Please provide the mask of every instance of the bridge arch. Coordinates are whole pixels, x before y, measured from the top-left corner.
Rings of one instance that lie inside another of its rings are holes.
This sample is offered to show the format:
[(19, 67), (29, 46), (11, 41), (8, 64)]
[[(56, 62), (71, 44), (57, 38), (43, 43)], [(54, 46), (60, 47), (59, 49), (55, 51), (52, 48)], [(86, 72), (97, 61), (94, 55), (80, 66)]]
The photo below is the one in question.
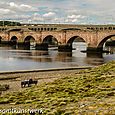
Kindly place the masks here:
[(69, 40), (68, 38), (67, 44), (72, 44), (75, 40), (79, 42), (84, 42), (86, 41), (82, 38), (78, 36), (72, 36)]
[(105, 38), (100, 41), (97, 47), (98, 48), (103, 48), (104, 43), (109, 39), (112, 37), (115, 37), (115, 34), (111, 34), (113, 35), (109, 35), (105, 37)]
[(24, 43), (28, 50), (29, 48), (30, 50), (31, 45), (33, 47), (35, 47), (36, 43), (35, 38), (33, 36), (29, 35), (30, 36), (26, 36), (24, 40)]
[(15, 36), (12, 36), (10, 40), (11, 41), (17, 41), (19, 39)]
[(18, 40), (19, 39), (15, 36), (12, 36), (10, 40), (10, 44), (12, 45), (16, 45)]
[(28, 42), (35, 41), (35, 38), (33, 36), (29, 35), (24, 38), (24, 42)]
[(73, 49), (74, 49), (79, 52), (82, 50), (86, 50), (87, 49), (87, 45), (86, 41), (82, 38), (78, 36), (74, 36), (70, 38), (67, 42), (67, 44), (71, 46), (72, 48)]
[(77, 31), (67, 31), (66, 34), (66, 43), (72, 43), (76, 38), (76, 40), (80, 38), (80, 40), (84, 42), (88, 45), (88, 38), (89, 40), (88, 32), (81, 30), (82, 31), (77, 30), (79, 31), (75, 30)]
[(52, 35), (47, 35), (47, 37), (46, 35), (44, 39), (43, 37), (43, 43), (47, 43), (49, 45), (58, 45), (58, 41), (57, 38), (56, 38)]

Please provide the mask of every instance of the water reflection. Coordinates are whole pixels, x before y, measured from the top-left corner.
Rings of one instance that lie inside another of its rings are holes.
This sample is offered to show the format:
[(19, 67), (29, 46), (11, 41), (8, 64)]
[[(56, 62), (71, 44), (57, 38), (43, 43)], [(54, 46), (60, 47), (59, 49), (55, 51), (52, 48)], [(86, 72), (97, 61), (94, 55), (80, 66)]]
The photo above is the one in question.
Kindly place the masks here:
[(82, 43), (83, 44), (78, 43), (74, 43), (73, 48), (76, 49), (71, 52), (58, 52), (57, 49), (58, 48), (50, 49), (47, 51), (29, 50), (12, 49), (11, 47), (0, 47), (0, 61), (1, 65), (0, 67), (0, 71), (8, 71), (21, 70), (26, 69), (24, 70), (39, 69), (56, 68), (66, 67), (85, 66), (93, 66), (102, 64), (107, 62), (111, 60), (115, 60), (115, 47), (106, 47), (105, 49), (109, 51), (109, 53), (84, 53), (80, 51), (82, 50), (86, 50), (86, 44)]
[(55, 61), (67, 62), (71, 62), (72, 60), (72, 52), (58, 52), (56, 56), (55, 57)]
[[(107, 58), (109, 62), (110, 60), (115, 60), (115, 47), (111, 46), (104, 47), (105, 53), (99, 53), (99, 52), (98, 53), (94, 53), (94, 52), (91, 53), (91, 52), (89, 53), (89, 52), (87, 52), (87, 58), (86, 58), (86, 63), (91, 64), (91, 65), (95, 65), (96, 66), (96, 65), (100, 65), (105, 63), (107, 61)], [(109, 55), (109, 58), (108, 55)], [(113, 55), (112, 55), (113, 54)], [(110, 58), (110, 59), (109, 59)]]
[(96, 52), (87, 52), (86, 55), (87, 53), (87, 58), (103, 58), (103, 54), (100, 52), (94, 53)]
[(33, 51), (29, 50), (13, 50), (15, 51), (10, 51), (13, 55), (14, 53), (14, 58), (22, 59), (26, 59), (31, 60), (38, 62), (52, 62), (52, 60), (49, 56), (48, 58), (49, 54), (49, 52), (47, 51), (41, 51), (31, 50)]
[(109, 47), (111, 46), (106, 46), (104, 49), (110, 52), (106, 53), (107, 55), (110, 54), (114, 54), (115, 52), (115, 47), (113, 46)]
[(86, 62), (88, 64), (95, 65), (95, 66), (103, 64), (104, 62), (103, 54), (101, 53), (90, 53), (92, 52), (88, 53), (90, 52), (87, 53)]

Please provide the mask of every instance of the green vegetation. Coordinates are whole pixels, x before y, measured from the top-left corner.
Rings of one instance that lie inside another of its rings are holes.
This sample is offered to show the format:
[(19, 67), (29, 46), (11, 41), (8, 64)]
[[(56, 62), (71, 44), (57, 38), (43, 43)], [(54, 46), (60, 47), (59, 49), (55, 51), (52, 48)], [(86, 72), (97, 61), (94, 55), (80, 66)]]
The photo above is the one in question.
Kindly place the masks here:
[(9, 89), (9, 85), (5, 84), (4, 85), (0, 85), (0, 92), (3, 91), (5, 91)]
[(79, 115), (77, 114), (84, 115), (93, 115), (97, 113), (99, 114), (97, 115), (111, 115), (115, 113), (115, 61), (111, 62), (89, 70), (82, 70), (74, 75), (65, 77), (54, 81), (55, 82), (44, 83), (40, 85), (25, 89), (25, 91), (12, 93), (13, 94), (7, 94), (1, 97), (0, 100), (0, 104), (8, 104), (8, 106), (5, 106), (1, 107), (0, 105), (0, 108), (7, 108), (11, 106), (18, 107), (20, 106), (24, 108), (43, 108), (44, 115)]
[(5, 25), (10, 26), (18, 26), (22, 25), (18, 22), (6, 21), (0, 21), (0, 26), (7, 26)]

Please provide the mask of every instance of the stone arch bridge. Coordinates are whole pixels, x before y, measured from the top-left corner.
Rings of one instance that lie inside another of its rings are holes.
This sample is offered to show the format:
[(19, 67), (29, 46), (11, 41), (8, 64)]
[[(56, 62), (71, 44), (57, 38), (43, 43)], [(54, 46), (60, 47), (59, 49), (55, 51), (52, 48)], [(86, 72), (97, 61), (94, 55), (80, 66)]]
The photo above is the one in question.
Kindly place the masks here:
[(57, 42), (58, 46), (58, 50), (61, 51), (72, 51), (72, 42), (73, 42), (75, 38), (79, 37), (83, 39), (83, 41), (85, 41), (87, 45), (87, 50), (91, 50), (100, 51), (103, 49), (103, 45), (106, 41), (107, 40), (112, 37), (115, 36), (115, 28), (111, 29), (105, 29), (101, 30), (89, 29), (84, 28), (82, 29), (69, 29), (71, 28), (65, 29), (59, 29), (61, 30), (52, 29), (52, 31), (45, 30), (39, 31), (29, 30), (31, 29), (25, 28), (14, 28), (16, 27), (2, 31), (0, 31), (0, 37), (1, 43), (4, 42), (10, 42), (14, 44), (19, 44), (28, 43), (32, 40), (34, 41), (36, 49), (41, 50), (48, 50), (48, 43), (46, 42), (49, 37), (49, 36)]

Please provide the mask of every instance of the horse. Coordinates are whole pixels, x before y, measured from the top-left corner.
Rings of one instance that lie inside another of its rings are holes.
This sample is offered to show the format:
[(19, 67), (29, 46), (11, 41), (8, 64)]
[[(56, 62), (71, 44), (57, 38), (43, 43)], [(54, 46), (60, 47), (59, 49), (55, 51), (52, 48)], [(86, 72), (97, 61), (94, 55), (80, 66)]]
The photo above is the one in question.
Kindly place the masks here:
[(27, 85), (29, 87), (30, 87), (32, 83), (33, 84), (37, 85), (38, 82), (39, 81), (30, 79), (28, 80), (21, 81), (21, 87), (25, 87)]

